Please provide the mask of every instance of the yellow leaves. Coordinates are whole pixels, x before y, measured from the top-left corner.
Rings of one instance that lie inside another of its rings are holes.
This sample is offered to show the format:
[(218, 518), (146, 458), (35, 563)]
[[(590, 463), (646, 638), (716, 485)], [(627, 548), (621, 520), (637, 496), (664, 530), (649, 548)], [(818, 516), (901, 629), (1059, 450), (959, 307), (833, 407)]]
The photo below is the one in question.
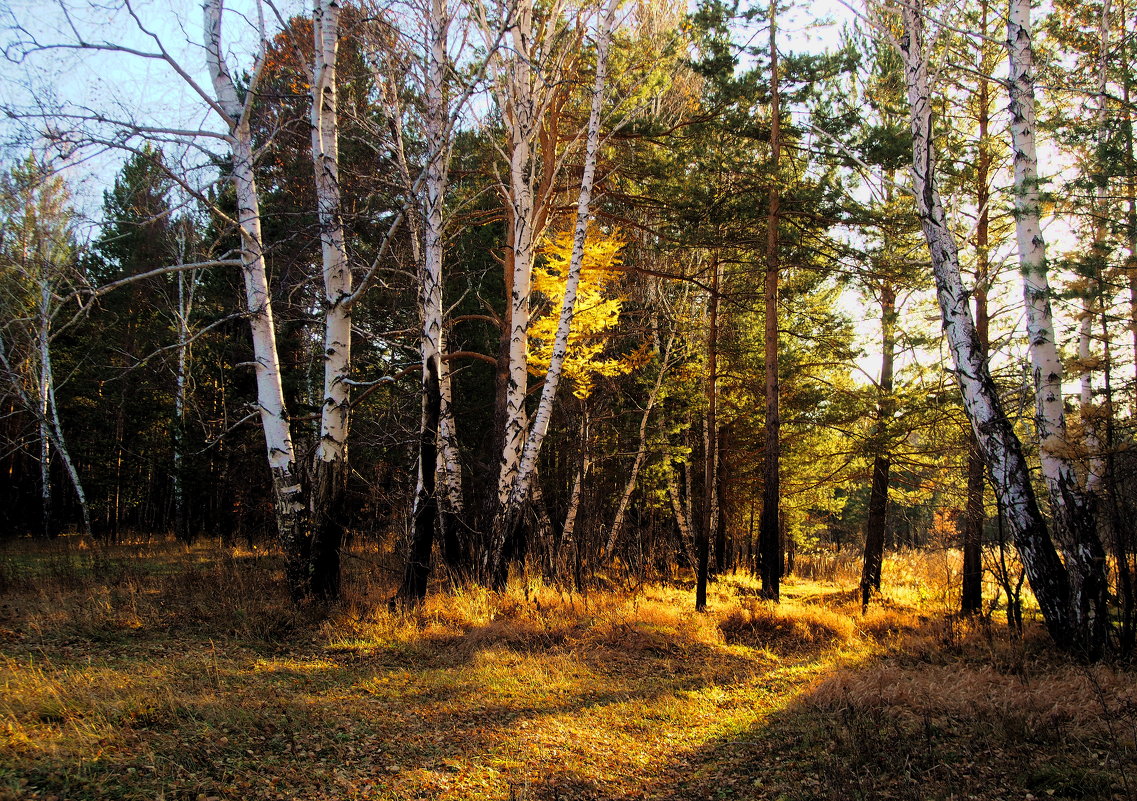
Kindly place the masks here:
[[(620, 238), (589, 228), (566, 357), (561, 378), (569, 380), (575, 395), (582, 399), (587, 398), (597, 377), (611, 377), (628, 373), (646, 358), (646, 353), (639, 351), (624, 357), (606, 358), (603, 354), (611, 331), (619, 321), (622, 299), (615, 291), (620, 275), (619, 252), (625, 244)], [(540, 250), (541, 262), (532, 275), (532, 290), (542, 296), (545, 302), (536, 305), (529, 329), (529, 371), (538, 377), (548, 371), (565, 291), (573, 245), (572, 232), (559, 232), (546, 237)]]

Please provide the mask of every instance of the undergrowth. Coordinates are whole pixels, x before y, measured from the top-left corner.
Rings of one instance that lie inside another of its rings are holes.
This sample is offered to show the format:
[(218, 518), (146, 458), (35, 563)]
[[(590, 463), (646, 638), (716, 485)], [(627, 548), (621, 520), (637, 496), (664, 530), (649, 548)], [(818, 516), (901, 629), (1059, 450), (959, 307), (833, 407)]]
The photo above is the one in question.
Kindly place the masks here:
[(1077, 666), (1054, 654), (1035, 627), (1018, 639), (991, 618), (965, 622), (951, 615), (951, 555), (890, 558), (883, 595), (863, 615), (851, 566), (813, 564), (811, 579), (788, 577), (781, 605), (762, 601), (752, 576), (726, 574), (711, 586), (708, 614), (694, 614), (690, 584), (567, 592), (522, 575), (501, 594), (476, 587), (434, 589), (424, 604), (408, 610), (389, 607), (397, 571), (377, 554), (357, 551), (348, 559), (347, 600), (331, 608), (294, 608), (283, 594), (280, 559), (263, 551), (155, 542), (107, 547), (72, 541), (47, 544), (15, 543), (0, 549), (0, 799), (646, 799), (729, 798), (809, 799), (884, 798), (1135, 798), (1137, 697), (1132, 673), (1116, 666)]

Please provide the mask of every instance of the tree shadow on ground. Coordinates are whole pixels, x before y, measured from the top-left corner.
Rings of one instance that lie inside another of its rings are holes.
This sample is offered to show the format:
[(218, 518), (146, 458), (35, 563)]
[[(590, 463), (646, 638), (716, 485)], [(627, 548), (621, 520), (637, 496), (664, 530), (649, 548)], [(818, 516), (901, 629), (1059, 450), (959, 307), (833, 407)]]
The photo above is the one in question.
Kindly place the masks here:
[(1026, 642), (993, 647), (976, 634), (948, 644), (916, 640), (911, 648), (899, 644), (883, 656), (845, 665), (811, 685), (756, 726), (715, 739), (682, 757), (680, 774), (645, 784), (639, 797), (672, 801), (695, 799), (768, 799), (780, 801), (832, 801), (1060, 798), (1135, 801), (1137, 793), (1137, 676), (1122, 668), (1073, 664), (1055, 655), (1040, 632)]

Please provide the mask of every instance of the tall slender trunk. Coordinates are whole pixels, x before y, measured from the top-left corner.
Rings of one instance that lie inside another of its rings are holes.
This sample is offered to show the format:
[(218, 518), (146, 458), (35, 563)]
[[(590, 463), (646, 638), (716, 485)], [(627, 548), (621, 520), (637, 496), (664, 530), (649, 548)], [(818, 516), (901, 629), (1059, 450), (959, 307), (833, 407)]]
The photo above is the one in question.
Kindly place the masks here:
[(704, 454), (703, 499), (700, 524), (696, 530), (695, 550), (696, 560), (696, 611), (706, 611), (707, 585), (709, 577), (709, 562), (710, 540), (714, 523), (715, 457), (715, 444), (712, 434), (717, 428), (717, 351), (721, 269), (717, 253), (712, 256), (711, 269), (711, 282), (708, 300), (707, 367), (704, 390), (707, 403), (707, 409), (704, 421)]
[(778, 352), (779, 339), (778, 322), (778, 289), (780, 265), (779, 250), (780, 188), (778, 184), (781, 147), (780, 126), (780, 82), (777, 47), (776, 0), (771, 0), (769, 8), (770, 87), (771, 109), (770, 145), (772, 182), (768, 194), (766, 271), (764, 286), (765, 305), (764, 360), (765, 382), (765, 432), (763, 500), (759, 523), (759, 548), (761, 555), (761, 583), (763, 596), (776, 602), (780, 597), (780, 581), (783, 569), (780, 512), (780, 399)]
[[(598, 32), (596, 67), (585, 146), (585, 156), (577, 206), (572, 249), (558, 325), (540, 399), (530, 427), (523, 424), (527, 361), (526, 357), (529, 292), (533, 241), (525, 241), (525, 269), (521, 272), (521, 247), (515, 247), (515, 266), (513, 292), (509, 418), (506, 431), (506, 451), (502, 463), (502, 476), (510, 475), (508, 486), (499, 485), (499, 499), (503, 502), (493, 524), (494, 585), (502, 586), (506, 569), (500, 548), (514, 532), (536, 470), (537, 462), (549, 425), (567, 353), (584, 255), (590, 206), (600, 142), (600, 120), (607, 79), (608, 54), (616, 8), (616, 0), (609, 0)], [(514, 433), (520, 434), (522, 446), (516, 468), (511, 470)], [(519, 210), (515, 215), (521, 229), (533, 231), (521, 223), (527, 219)]]
[(1055, 550), (1031, 486), (1029, 472), (1020, 443), (1003, 408), (983, 354), (961, 278), (957, 246), (936, 187), (928, 71), (923, 28), (923, 2), (918, 1), (900, 6), (905, 29), (899, 43), (904, 64), (913, 142), (912, 174), (917, 208), (929, 249), (944, 329), (963, 396), (964, 407), (981, 448), (1017, 548), (1050, 633), (1060, 647), (1075, 648), (1075, 639), (1069, 616), (1070, 591), (1067, 573)]
[(92, 531), (88, 501), (77, 469), (68, 449), (60, 419), (55, 394), (54, 380), (50, 360), (50, 350), (47, 354), (48, 395), (50, 412), (50, 435), (55, 449), (58, 453), (70, 480), (78, 502), (84, 534), (91, 537)]
[(1093, 239), (1089, 263), (1081, 293), (1082, 307), (1080, 314), (1078, 341), (1078, 369), (1080, 381), (1079, 406), (1086, 457), (1085, 491), (1097, 499), (1103, 487), (1105, 463), (1100, 425), (1101, 409), (1094, 401), (1093, 377), (1097, 369), (1093, 360), (1094, 324), (1099, 312), (1104, 313), (1105, 296), (1101, 291), (1100, 277), (1110, 260), (1110, 245), (1107, 238), (1109, 209), (1108, 177), (1103, 159), (1108, 138), (1108, 74), (1111, 3), (1107, 0), (1102, 5), (1099, 21), (1099, 45), (1097, 99), (1097, 150), (1091, 163), (1095, 185), (1094, 200), (1091, 208)]
[(40, 454), (41, 506), (42, 536), (47, 537), (53, 536), (54, 530), (50, 462), (51, 464), (51, 445), (49, 401), (49, 391), (51, 384), (50, 355), (50, 322), (51, 288), (46, 276), (40, 278), (40, 291), (37, 338), (37, 344), (39, 355), (39, 373), (37, 387), (38, 422)]
[(421, 493), (415, 514), (413, 540), (402, 591), (403, 599), (412, 603), (420, 601), (425, 595), (430, 568), (432, 545), (439, 520), (436, 482), (440, 444), (439, 425), (442, 407), (442, 327), (443, 208), (445, 185), (445, 157), (442, 140), (447, 114), (442, 97), (448, 24), (443, 0), (430, 0), (430, 9), (427, 18), (427, 57), (425, 71), (426, 133), (429, 156), (424, 186), (422, 266), (420, 270), (420, 306), (422, 318), (420, 349), (422, 364), (423, 409), (420, 433), (420, 457), (419, 462)]
[[(453, 406), (452, 384), (448, 361), (439, 359), (440, 409), (438, 431), (439, 446), (442, 463), (440, 474), (444, 484), (444, 491), (440, 497), (440, 528), (444, 558), (450, 570), (456, 573), (466, 573), (469, 565), (468, 544), (463, 534), (465, 527), (465, 509), (463, 489), (463, 471), (458, 444), (456, 419)], [(445, 331), (440, 345), (442, 352), (446, 350)]]
[[(1119, 51), (1121, 78), (1123, 127), (1125, 144), (1125, 180), (1127, 204), (1125, 222), (1125, 228), (1128, 256), (1126, 262), (1129, 289), (1131, 341), (1135, 373), (1131, 403), (1131, 416), (1137, 419), (1137, 153), (1134, 132), (1134, 118), (1132, 100), (1132, 78), (1128, 47), (1121, 47)], [(1130, 31), (1127, 1), (1120, 0), (1121, 28)]]
[[(175, 378), (172, 475), (175, 537), (186, 544), (192, 541), (186, 510), (185, 491), (186, 410), (188, 385), (189, 335), (189, 320), (192, 310), (194, 274), (187, 277), (183, 270), (177, 273), (177, 356)], [(178, 265), (185, 264), (185, 231), (178, 231)]]
[(314, 57), (310, 88), (311, 147), (321, 247), (325, 313), (324, 374), (319, 441), (314, 458), (310, 498), (311, 530), (309, 578), (311, 592), (320, 599), (338, 598), (340, 586), (340, 549), (344, 540), (346, 487), (349, 470), (348, 439), (350, 420), (351, 311), (352, 275), (347, 256), (342, 216), (339, 178), (338, 115), (336, 76), (340, 7), (336, 0), (315, 0), (313, 11)]
[[(605, 549), (605, 558), (610, 559), (614, 553), (623, 530), (625, 516), (637, 483), (639, 473), (646, 459), (647, 449), (647, 433), (649, 418), (657, 399), (664, 376), (668, 368), (668, 361), (674, 338), (673, 331), (669, 336), (667, 343), (660, 354), (660, 367), (644, 408), (639, 426), (637, 451), (630, 471), (618, 504)], [(657, 327), (656, 345), (658, 350), (658, 324)]]
[[(976, 331), (982, 358), (986, 359), (989, 351), (989, 324), (988, 297), (990, 265), (989, 233), (990, 227), (990, 174), (994, 158), (989, 141), (990, 83), (984, 72), (983, 44), (979, 44), (978, 70), (978, 153), (976, 165), (976, 201), (978, 208), (976, 235), (976, 263), (973, 293)], [(985, 478), (982, 452), (975, 435), (972, 431), (969, 436), (967, 472), (967, 495), (963, 539), (963, 556), (961, 610), (964, 614), (976, 614), (982, 611), (982, 544), (985, 515)], [(981, 2), (981, 30), (986, 35), (988, 24), (988, 2)]]
[(1010, 70), (1011, 130), (1014, 158), (1016, 236), (1022, 277), (1028, 334), (1036, 394), (1036, 420), (1043, 474), (1048, 488), (1056, 535), (1064, 554), (1070, 582), (1072, 623), (1081, 647), (1091, 658), (1105, 646), (1108, 633), (1108, 608), (1104, 549), (1098, 536), (1092, 499), (1080, 491), (1072, 462), (1067, 455), (1069, 449), (1062, 396), (1063, 368), (1058, 352), (1051, 309), (1044, 240), (1041, 227), (1038, 164), (1035, 140), (1034, 70), (1031, 37), (1030, 0), (1011, 0), (1008, 19), (1008, 45)]
[[(586, 403), (581, 403), (581, 415), (580, 440), (581, 446), (580, 455), (577, 465), (561, 535), (560, 546), (561, 552), (567, 554), (570, 548), (576, 541), (576, 524), (583, 493), (583, 484), (591, 465), (589, 442), (590, 438), (590, 433), (588, 407)], [(583, 560), (583, 549), (577, 549), (577, 560)]]
[(422, 288), (424, 309), (428, 304), (432, 310), (424, 321), (424, 366), (429, 357), (437, 362), (438, 421), (437, 426), (437, 444), (443, 490), (439, 498), (439, 528), (445, 561), (452, 571), (461, 572), (467, 570), (467, 560), (460, 530), (464, 524), (463, 473), (458, 447), (456, 418), (453, 411), (451, 377), (448, 364), (442, 357), (446, 349), (443, 316), (444, 205), (448, 180), (448, 153), (446, 139), (450, 121), (450, 111), (445, 91), (450, 13), (445, 0), (429, 0), (427, 35), (428, 52), (424, 75), (426, 107), (426, 139), (430, 155), (425, 174), (423, 219), (424, 225), (423, 248), (424, 271), (427, 277)]
[[(220, 109), (229, 128), (228, 138), (232, 154), (231, 175), (235, 188), (246, 304), (252, 338), (258, 402), (273, 490), (276, 525), (286, 564), (286, 578), (292, 598), (297, 601), (309, 594), (308, 560), (309, 544), (302, 485), (296, 472), (297, 464), (283, 394), (269, 287), (265, 265), (259, 203), (254, 168), (254, 151), (248, 114), (249, 104), (240, 100), (222, 51), (222, 0), (207, 0), (204, 6), (205, 47), (207, 62)], [(247, 91), (246, 102), (254, 96), (253, 86)]]
[[(511, 31), (515, 55), (509, 73), (506, 110), (510, 140), (508, 201), (511, 239), (509, 245), (511, 268), (508, 301), (508, 356), (504, 405), (504, 423), (497, 487), (498, 517), (508, 508), (510, 497), (520, 466), (528, 425), (525, 404), (528, 386), (527, 363), (530, 287), (536, 232), (533, 163), (533, 145), (538, 126), (531, 48), (534, 29), (532, 0), (518, 0), (515, 23)], [(487, 556), (492, 560), (499, 560), (505, 534), (494, 530)], [(502, 524), (495, 519), (495, 530)]]
[(896, 313), (896, 289), (887, 275), (883, 280), (880, 299), (881, 307), (882, 353), (881, 372), (878, 386), (877, 435), (881, 438), (874, 458), (867, 518), (865, 547), (861, 583), (862, 608), (866, 610), (873, 591), (880, 591), (885, 533), (887, 527), (888, 495), (891, 460), (887, 439), (895, 408), (893, 396)]
[(714, 435), (715, 441), (715, 488), (714, 492), (715, 506), (713, 520), (713, 527), (715, 539), (715, 575), (722, 575), (732, 564), (732, 556), (728, 551), (728, 529), (725, 496), (726, 483), (725, 478), (724, 455), (728, 441), (728, 425), (719, 425)]

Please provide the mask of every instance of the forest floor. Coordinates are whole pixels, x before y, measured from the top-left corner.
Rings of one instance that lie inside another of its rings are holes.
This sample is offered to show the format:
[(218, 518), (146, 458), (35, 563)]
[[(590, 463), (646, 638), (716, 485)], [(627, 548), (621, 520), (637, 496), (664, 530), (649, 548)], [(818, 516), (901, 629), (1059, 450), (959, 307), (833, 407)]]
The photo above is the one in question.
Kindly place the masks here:
[(324, 616), (293, 610), (281, 593), (278, 559), (256, 551), (162, 543), (92, 547), (64, 540), (44, 545), (16, 542), (0, 548), (0, 799), (233, 799), (547, 799), (954, 799), (1137, 798), (1137, 674), (1117, 666), (1082, 667), (1054, 654), (1035, 625), (1019, 640), (994, 623), (962, 623), (950, 614), (950, 554), (889, 559), (884, 598), (862, 617), (850, 575), (826, 581), (789, 578), (779, 608), (758, 600), (750, 577), (727, 575), (713, 585), (708, 614), (694, 614), (692, 588), (676, 584), (570, 594), (520, 580), (501, 596), (478, 590), (437, 592), (415, 612), (389, 612), (390, 586), (374, 553), (353, 555), (345, 602)]

